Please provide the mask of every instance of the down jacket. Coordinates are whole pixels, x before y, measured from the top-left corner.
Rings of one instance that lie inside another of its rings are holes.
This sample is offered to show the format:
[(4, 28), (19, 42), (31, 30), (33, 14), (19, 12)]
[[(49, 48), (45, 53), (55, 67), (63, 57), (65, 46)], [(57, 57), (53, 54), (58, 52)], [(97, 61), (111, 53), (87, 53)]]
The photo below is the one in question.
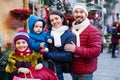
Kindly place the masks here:
[(43, 41), (45, 43), (45, 47), (49, 46), (46, 44), (48, 44), (47, 41), (49, 39), (51, 39), (51, 37), (46, 31), (42, 30), (38, 35), (35, 31), (34, 33), (34, 26), (37, 21), (39, 21), (43, 22), (43, 28), (44, 30), (45, 24), (45, 22), (43, 18), (33, 15), (31, 15), (28, 20), (29, 31), (30, 43), (31, 48), (36, 52), (37, 52), (41, 51), (39, 50), (43, 48), (40, 47), (40, 45)]
[[(49, 52), (48, 53), (46, 53), (46, 55), (48, 59), (50, 59), (53, 60), (55, 62), (61, 63), (61, 62), (70, 62), (72, 60), (73, 54), (71, 52), (68, 52), (64, 50), (64, 46), (65, 46), (65, 44), (70, 44), (71, 42), (75, 42), (75, 39), (74, 36), (70, 30), (67, 30), (63, 33), (63, 35), (61, 36), (61, 43), (62, 43), (62, 46), (61, 47), (55, 47), (54, 44), (51, 44), (49, 45)], [(54, 40), (53, 40), (54, 41)], [(53, 43), (54, 43), (54, 42)]]
[(62, 68), (63, 63), (71, 62), (73, 57), (73, 53), (65, 51), (64, 48), (65, 44), (70, 44), (70, 43), (75, 41), (75, 40), (74, 36), (70, 30), (66, 30), (61, 36), (61, 42), (62, 46), (60, 47), (55, 47), (54, 45), (54, 39), (53, 41), (52, 45), (51, 43), (49, 47), (49, 52), (45, 53), (44, 55), (44, 57), (45, 55), (48, 60), (52, 60), (54, 62), (55, 66), (51, 65), (49, 65), (49, 68), (53, 70), (54, 72), (56, 68), (57, 77), (58, 75), (59, 80), (63, 80), (63, 71), (64, 73), (63, 66)]
[(101, 45), (100, 34), (96, 27), (92, 26), (94, 25), (89, 24), (87, 28), (79, 35), (80, 37), (80, 47), (76, 46), (75, 51), (75, 53), (74, 54), (79, 56), (75, 57), (74, 55), (72, 66), (73, 70), (72, 68), (73, 73), (80, 74), (88, 74), (94, 72), (97, 68), (97, 57), (99, 56), (101, 48)]

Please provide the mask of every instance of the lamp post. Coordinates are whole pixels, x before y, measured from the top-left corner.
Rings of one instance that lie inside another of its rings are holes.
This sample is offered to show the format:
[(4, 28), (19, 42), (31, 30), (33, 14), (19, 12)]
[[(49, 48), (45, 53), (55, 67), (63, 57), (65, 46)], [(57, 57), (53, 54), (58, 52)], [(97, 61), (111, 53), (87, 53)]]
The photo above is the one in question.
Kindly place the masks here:
[(34, 16), (35, 13), (35, 4), (37, 0), (30, 0), (32, 3), (32, 12)]
[(28, 0), (23, 0), (23, 9), (28, 9), (29, 8), (28, 4)]
[(2, 42), (1, 33), (0, 36), (0, 55), (1, 53)]

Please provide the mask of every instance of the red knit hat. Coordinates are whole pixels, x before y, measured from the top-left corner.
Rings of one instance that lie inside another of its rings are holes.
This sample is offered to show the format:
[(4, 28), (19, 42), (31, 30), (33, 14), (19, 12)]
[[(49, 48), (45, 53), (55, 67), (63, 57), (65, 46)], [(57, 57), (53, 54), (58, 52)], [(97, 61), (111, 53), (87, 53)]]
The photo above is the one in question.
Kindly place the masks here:
[(29, 37), (27, 31), (22, 29), (23, 30), (20, 30), (15, 34), (14, 39), (14, 44), (15, 44), (17, 40), (22, 39), (26, 40), (28, 44), (29, 42)]

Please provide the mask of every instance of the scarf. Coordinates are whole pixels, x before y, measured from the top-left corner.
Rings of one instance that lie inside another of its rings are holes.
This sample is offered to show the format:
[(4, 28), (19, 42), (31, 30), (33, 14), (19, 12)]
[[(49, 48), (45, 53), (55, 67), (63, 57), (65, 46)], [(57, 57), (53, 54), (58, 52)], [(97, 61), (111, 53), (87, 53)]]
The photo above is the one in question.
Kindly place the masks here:
[(32, 50), (28, 47), (24, 50), (26, 51), (19, 51), (16, 47), (14, 50), (16, 55), (21, 56), (25, 56), (23, 55), (28, 56), (32, 53)]
[(90, 23), (88, 19), (87, 17), (82, 23), (75, 25), (76, 22), (74, 21), (72, 25), (73, 25), (72, 31), (74, 35), (75, 33), (76, 39), (76, 45), (79, 46), (80, 46), (80, 39), (79, 35), (87, 28)]
[(61, 36), (67, 29), (68, 31), (68, 27), (66, 26), (60, 26), (62, 27), (58, 28), (57, 29), (52, 27), (51, 34), (52, 38), (53, 36), (54, 42), (54, 46), (58, 47), (62, 46), (61, 43)]

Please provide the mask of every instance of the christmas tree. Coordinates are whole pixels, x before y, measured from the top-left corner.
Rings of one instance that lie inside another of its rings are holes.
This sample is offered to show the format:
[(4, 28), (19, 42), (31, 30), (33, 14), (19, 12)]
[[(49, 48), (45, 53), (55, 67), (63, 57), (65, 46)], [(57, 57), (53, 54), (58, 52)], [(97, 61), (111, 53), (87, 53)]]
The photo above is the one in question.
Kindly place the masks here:
[(62, 12), (66, 12), (65, 11), (63, 3), (59, 0), (56, 0), (55, 3), (55, 5), (56, 9)]
[(72, 14), (72, 8), (70, 3), (68, 2), (63, 2), (65, 11), (66, 11), (66, 14)]

